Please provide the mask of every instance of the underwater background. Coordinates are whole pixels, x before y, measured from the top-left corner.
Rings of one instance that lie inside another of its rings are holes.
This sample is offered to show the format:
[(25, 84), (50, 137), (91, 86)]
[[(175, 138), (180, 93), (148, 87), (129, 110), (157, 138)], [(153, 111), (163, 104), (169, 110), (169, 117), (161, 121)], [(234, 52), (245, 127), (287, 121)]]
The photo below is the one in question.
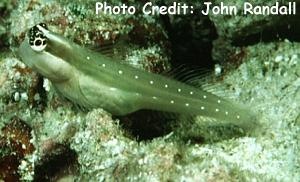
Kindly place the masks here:
[[(151, 16), (138, 12), (134, 15), (121, 15), (95, 14), (95, 1), (76, 0), (72, 1), (54, 0), (1, 0), (0, 5), (0, 167), (0, 181), (299, 181), (300, 177), (300, 19), (300, 1), (297, 1), (297, 14), (292, 16), (283, 16), (261, 15), (257, 16), (231, 15), (211, 15), (205, 16), (199, 13), (184, 15), (155, 15)], [(25, 65), (17, 54), (17, 50), (30, 28), (42, 22), (46, 23), (49, 29), (84, 47), (120, 58), (124, 64), (153, 73), (164, 74), (170, 71), (173, 78), (182, 81), (193, 80), (192, 84), (199, 86), (217, 95), (247, 106), (256, 116), (257, 128), (247, 132), (235, 126), (224, 126), (212, 123), (206, 125), (203, 118), (186, 118), (178, 116), (167, 117), (164, 113), (142, 111), (123, 117), (116, 117), (101, 108), (90, 110), (81, 109), (59, 95), (48, 80)], [(117, 5), (124, 3), (138, 7), (149, 1), (124, 1), (106, 0), (107, 3)], [(181, 0), (186, 3), (200, 9), (204, 1), (195, 1)], [(225, 2), (233, 4), (241, 10), (244, 0), (232, 1)], [(258, 0), (252, 4), (275, 4), (275, 0), (266, 1)], [(150, 1), (160, 5), (170, 5), (175, 1)], [(212, 4), (221, 4), (221, 0), (214, 0)], [(291, 1), (279, 1), (285, 4)]]

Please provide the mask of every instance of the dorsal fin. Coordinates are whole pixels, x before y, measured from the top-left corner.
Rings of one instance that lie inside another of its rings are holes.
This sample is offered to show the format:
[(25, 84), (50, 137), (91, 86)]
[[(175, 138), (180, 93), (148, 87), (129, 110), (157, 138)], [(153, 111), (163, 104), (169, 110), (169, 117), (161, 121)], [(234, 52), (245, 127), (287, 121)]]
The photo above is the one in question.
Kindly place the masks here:
[(184, 65), (181, 65), (176, 68), (169, 70), (171, 71), (163, 72), (162, 74), (169, 77), (173, 78), (179, 81), (203, 90), (224, 98), (230, 99), (234, 98), (233, 93), (227, 90), (229, 89), (224, 84), (220, 84), (216, 81), (220, 77), (218, 77), (214, 74), (212, 70), (210, 70), (203, 68), (190, 68)]
[(213, 76), (212, 71), (207, 69), (198, 67), (199, 68), (190, 68), (185, 65), (181, 65), (177, 67), (166, 72), (161, 73), (165, 76), (167, 76), (177, 80), (193, 86), (199, 88), (201, 88), (203, 84), (204, 84), (213, 80)]
[(128, 44), (129, 44), (127, 36), (123, 36), (119, 38), (118, 37), (117, 41), (104, 41), (101, 45), (93, 46), (88, 46), (88, 49), (90, 49), (93, 51), (98, 52), (108, 57), (117, 59), (118, 60), (124, 59), (126, 56), (127, 51), (128, 53)]

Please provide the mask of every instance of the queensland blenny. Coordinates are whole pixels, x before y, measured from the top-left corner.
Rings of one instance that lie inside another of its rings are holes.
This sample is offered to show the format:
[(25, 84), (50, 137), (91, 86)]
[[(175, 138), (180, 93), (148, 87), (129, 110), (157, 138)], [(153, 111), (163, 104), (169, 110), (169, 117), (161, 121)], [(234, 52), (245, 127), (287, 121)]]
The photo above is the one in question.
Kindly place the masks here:
[(55, 88), (64, 96), (75, 103), (87, 108), (102, 108), (115, 115), (125, 115), (141, 109), (145, 109), (162, 111), (190, 115), (198, 115), (212, 118), (221, 123), (232, 123), (237, 125), (249, 127), (255, 123), (254, 118), (250, 111), (239, 105), (210, 93), (202, 90), (157, 74), (149, 73), (120, 63), (100, 53), (92, 51), (78, 45), (55, 33), (48, 30), (45, 24), (39, 24), (30, 29), (29, 36), (24, 40), (19, 49), (19, 53), (24, 63), (50, 80)]

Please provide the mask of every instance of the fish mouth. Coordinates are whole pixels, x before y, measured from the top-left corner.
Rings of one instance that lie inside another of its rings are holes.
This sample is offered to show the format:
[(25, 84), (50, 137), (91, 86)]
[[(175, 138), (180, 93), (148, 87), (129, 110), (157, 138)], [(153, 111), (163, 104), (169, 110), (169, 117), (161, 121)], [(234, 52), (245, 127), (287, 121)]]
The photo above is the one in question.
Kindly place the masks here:
[(47, 45), (48, 38), (47, 40), (47, 38), (43, 32), (42, 30), (41, 32), (41, 27), (47, 30), (48, 29), (46, 24), (45, 23), (41, 23), (37, 25), (36, 25), (31, 28), (30, 29), (28, 33), (29, 42), (28, 42), (30, 46), (34, 51), (39, 52), (44, 51)]

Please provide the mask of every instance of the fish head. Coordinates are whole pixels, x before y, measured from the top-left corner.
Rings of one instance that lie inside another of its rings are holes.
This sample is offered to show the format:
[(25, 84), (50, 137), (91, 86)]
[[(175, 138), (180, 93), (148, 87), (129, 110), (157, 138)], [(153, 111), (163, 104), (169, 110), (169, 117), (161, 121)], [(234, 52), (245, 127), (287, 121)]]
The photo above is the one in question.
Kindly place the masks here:
[(70, 78), (70, 73), (72, 69), (70, 64), (58, 54), (66, 50), (71, 51), (65, 39), (47, 30), (46, 24), (41, 23), (29, 29), (28, 35), (25, 39), (21, 44), (18, 50), (18, 54), (23, 62), (29, 67), (43, 76), (51, 80), (56, 82), (65, 80)]

